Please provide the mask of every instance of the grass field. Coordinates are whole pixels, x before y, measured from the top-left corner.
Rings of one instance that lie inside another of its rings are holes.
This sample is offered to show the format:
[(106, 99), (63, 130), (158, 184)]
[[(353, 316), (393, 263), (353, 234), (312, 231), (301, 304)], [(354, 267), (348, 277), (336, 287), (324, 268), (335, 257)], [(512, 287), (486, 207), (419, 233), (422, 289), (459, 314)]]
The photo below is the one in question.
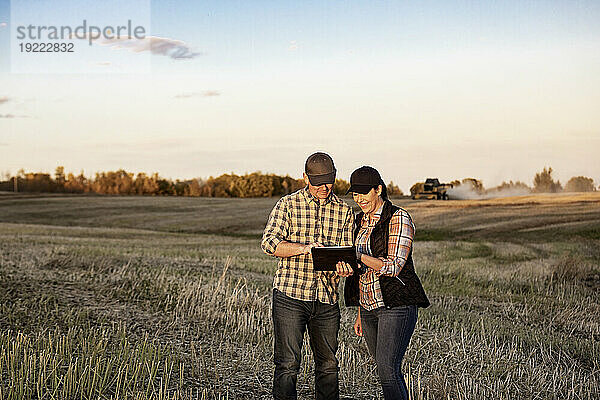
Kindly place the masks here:
[[(271, 283), (276, 260), (261, 253), (258, 240), (275, 199), (212, 199), (201, 198), (4, 195), (0, 197), (0, 399), (145, 398), (161, 399), (224, 398), (270, 398), (273, 365), (270, 313)], [(414, 399), (600, 399), (600, 193), (573, 195), (544, 195), (475, 201), (429, 201), (395, 200), (413, 215), (417, 229), (414, 254), (417, 271), (433, 304), (420, 312), (417, 326), (403, 367)], [(356, 310), (342, 307), (339, 356), (342, 395), (347, 398), (368, 399), (381, 397), (373, 363), (362, 340), (350, 333)], [(312, 398), (312, 357), (306, 345), (298, 390), (302, 398)]]

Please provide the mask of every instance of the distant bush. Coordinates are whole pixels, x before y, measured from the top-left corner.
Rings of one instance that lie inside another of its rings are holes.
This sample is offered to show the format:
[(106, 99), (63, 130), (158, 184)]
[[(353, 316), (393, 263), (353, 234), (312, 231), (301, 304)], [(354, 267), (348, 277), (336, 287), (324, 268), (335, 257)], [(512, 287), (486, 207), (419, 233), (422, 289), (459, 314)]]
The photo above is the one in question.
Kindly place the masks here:
[(533, 190), (526, 184), (520, 181), (513, 182), (511, 179), (509, 182), (504, 182), (496, 187), (486, 190), (486, 194), (490, 195), (503, 196), (528, 195)]
[(500, 191), (505, 190), (519, 189), (523, 190), (527, 190), (531, 191), (531, 189), (528, 185), (523, 182), (519, 181), (514, 182), (511, 180), (508, 182), (503, 181), (501, 185), (497, 186), (495, 189)]
[(589, 192), (596, 191), (595, 185), (593, 179), (587, 177), (581, 176), (573, 177), (566, 183), (564, 191), (568, 192)]

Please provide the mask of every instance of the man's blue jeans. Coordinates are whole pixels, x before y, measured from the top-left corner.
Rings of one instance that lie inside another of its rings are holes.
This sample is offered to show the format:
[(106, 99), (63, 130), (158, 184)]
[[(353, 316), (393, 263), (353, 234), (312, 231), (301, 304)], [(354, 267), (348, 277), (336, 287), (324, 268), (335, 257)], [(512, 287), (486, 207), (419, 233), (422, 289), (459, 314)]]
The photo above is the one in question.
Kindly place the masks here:
[(370, 353), (375, 359), (379, 378), (382, 386), (385, 399), (408, 399), (408, 390), (401, 369), (402, 361), (415, 327), (417, 319), (417, 305), (387, 308), (381, 307), (369, 312), (361, 306), (361, 321), (363, 334)]
[(287, 400), (297, 398), (296, 384), (301, 360), (301, 350), (303, 342), (304, 332), (308, 329), (310, 344), (315, 362), (315, 395), (317, 400), (326, 399), (339, 399), (338, 363), (335, 355), (338, 347), (338, 334), (340, 323), (340, 312), (338, 303), (333, 305), (325, 304), (315, 301), (303, 301), (292, 299), (274, 288), (273, 295), (272, 317), (274, 328), (274, 357), (275, 369), (273, 385), (273, 394), (275, 399)]

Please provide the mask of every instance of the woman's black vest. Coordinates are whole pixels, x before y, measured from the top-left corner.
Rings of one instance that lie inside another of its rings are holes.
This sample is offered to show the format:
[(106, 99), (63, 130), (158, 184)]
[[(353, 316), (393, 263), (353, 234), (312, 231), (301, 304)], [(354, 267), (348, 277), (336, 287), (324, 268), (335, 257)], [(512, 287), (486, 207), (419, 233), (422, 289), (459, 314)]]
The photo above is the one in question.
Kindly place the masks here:
[[(428, 307), (430, 303), (426, 295), (419, 279), (415, 272), (414, 267), (411, 248), (406, 262), (398, 276), (398, 278), (389, 276), (380, 276), (379, 280), (384, 303), (387, 308), (398, 306), (412, 305), (416, 305), (420, 307)], [(389, 200), (385, 200), (380, 219), (376, 224), (370, 236), (370, 246), (371, 252), (374, 257), (387, 257), (388, 251), (389, 225), (392, 215), (400, 208), (394, 206)], [(359, 306), (359, 274), (354, 274), (346, 279), (344, 290), (344, 297), (346, 306)], [(364, 213), (360, 212), (355, 218), (354, 233), (354, 239), (356, 240)]]

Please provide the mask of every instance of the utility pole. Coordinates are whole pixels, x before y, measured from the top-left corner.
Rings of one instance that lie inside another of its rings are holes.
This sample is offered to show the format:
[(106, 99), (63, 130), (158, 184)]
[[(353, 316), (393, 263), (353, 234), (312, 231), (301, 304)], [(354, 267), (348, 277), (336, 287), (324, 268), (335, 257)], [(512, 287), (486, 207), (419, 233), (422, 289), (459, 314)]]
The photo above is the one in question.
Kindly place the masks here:
[(18, 178), (15, 174), (14, 179), (14, 191), (15, 193), (18, 192)]

